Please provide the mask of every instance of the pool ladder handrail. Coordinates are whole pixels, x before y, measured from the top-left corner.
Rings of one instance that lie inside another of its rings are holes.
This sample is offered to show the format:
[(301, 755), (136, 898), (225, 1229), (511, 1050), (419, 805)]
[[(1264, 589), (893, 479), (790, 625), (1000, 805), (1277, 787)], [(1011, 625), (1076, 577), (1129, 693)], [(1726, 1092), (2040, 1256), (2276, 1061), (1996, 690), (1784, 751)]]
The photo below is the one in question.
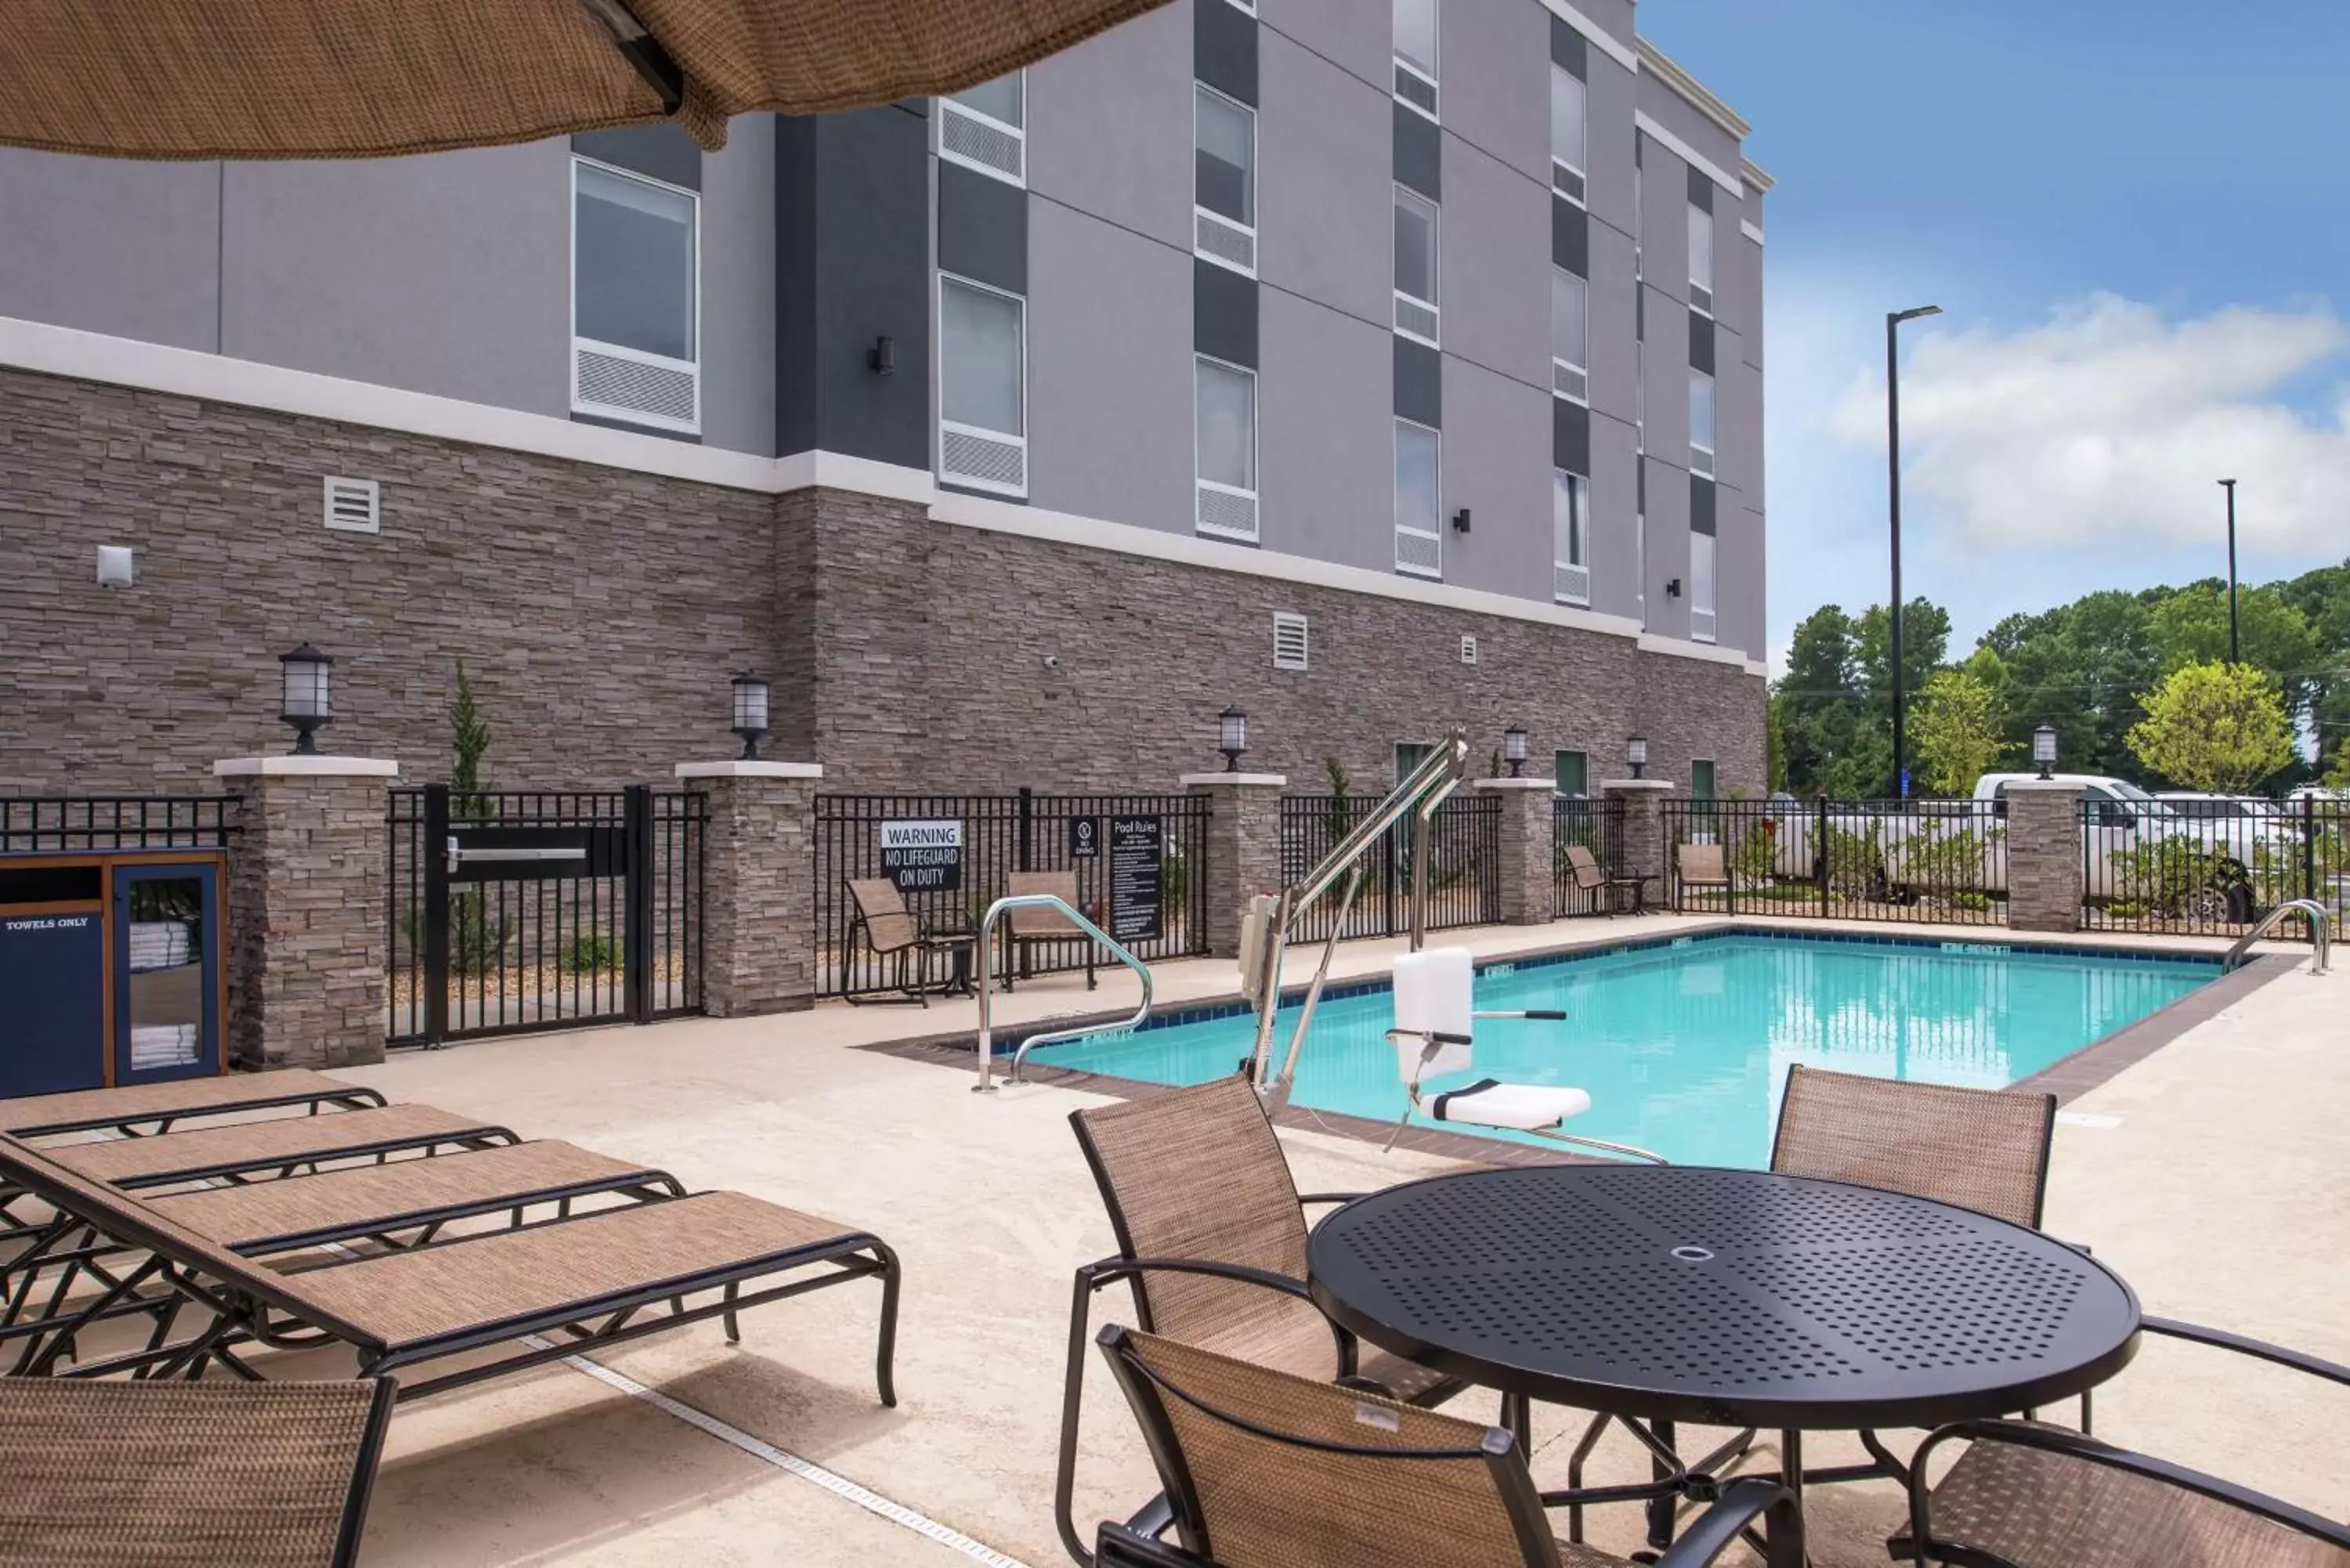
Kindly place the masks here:
[[(1361, 887), (1360, 862), (1388, 831), (1409, 815), (1413, 817), (1409, 940), (1411, 950), (1419, 950), (1425, 940), (1428, 856), (1433, 814), (1464, 782), (1470, 757), (1465, 730), (1458, 727), (1303, 879), (1282, 889), (1268, 914), (1253, 911), (1250, 919), (1263, 921), (1254, 940), (1254, 972), (1243, 974), (1244, 990), (1257, 1011), (1256, 1040), (1248, 1065), (1253, 1084), (1274, 1109), (1285, 1104), (1296, 1065), (1351, 906)], [(1347, 878), (1336, 918), (1304, 999), (1280, 1074), (1271, 1075), (1273, 1035), (1281, 996), (1280, 974), (1291, 929), (1299, 916), (1343, 878)]]
[(2327, 973), (2330, 967), (2330, 938), (2331, 912), (2322, 904), (2311, 898), (2295, 898), (2282, 902), (2269, 911), (2253, 928), (2231, 945), (2222, 961), (2223, 973), (2236, 969), (2248, 958), (2250, 947), (2291, 913), (2303, 913), (2310, 922), (2314, 957), (2311, 972), (2318, 974)]
[(976, 995), (978, 1012), (979, 1079), (972, 1093), (994, 1093), (992, 1012), (993, 937), (998, 919), (1011, 910), (1026, 908), (1051, 908), (1058, 910), (1139, 977), (1141, 992), (1139, 1005), (1130, 1017), (1119, 1022), (1097, 1022), (1029, 1035), (1022, 1041), (1014, 1056), (1008, 1075), (1011, 1083), (1019, 1084), (1022, 1065), (1028, 1052), (1038, 1045), (1059, 1044), (1101, 1033), (1137, 1028), (1149, 1017), (1153, 998), (1153, 979), (1147, 965), (1086, 915), (1055, 894), (1036, 893), (1001, 897), (989, 906), (980, 923), (976, 939)]

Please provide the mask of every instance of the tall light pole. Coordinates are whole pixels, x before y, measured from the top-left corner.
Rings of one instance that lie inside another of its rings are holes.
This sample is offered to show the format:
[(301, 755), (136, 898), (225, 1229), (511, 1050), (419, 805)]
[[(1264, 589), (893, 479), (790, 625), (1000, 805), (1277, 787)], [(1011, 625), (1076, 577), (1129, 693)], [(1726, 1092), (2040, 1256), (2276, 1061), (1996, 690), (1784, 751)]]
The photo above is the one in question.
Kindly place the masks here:
[(2241, 663), (2239, 632), (2237, 573), (2235, 493), (2236, 479), (2230, 478), (2218, 481), (2227, 493), (2227, 522), (2229, 597), (2230, 663)]
[(1899, 424), (1898, 359), (1898, 329), (1902, 322), (1941, 314), (1939, 306), (1929, 306), (1888, 313), (1886, 317), (1891, 587), (1889, 612), (1893, 753), (1898, 797), (1906, 800), (1909, 794), (1909, 778), (1906, 760), (1902, 613)]

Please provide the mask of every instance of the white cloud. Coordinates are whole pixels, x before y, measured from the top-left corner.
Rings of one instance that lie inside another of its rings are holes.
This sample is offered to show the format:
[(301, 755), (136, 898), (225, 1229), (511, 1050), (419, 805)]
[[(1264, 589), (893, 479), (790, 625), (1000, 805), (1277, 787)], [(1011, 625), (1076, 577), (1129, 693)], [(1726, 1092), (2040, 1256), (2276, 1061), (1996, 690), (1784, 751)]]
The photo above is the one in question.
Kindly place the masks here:
[[(2338, 556), (2350, 548), (2350, 390), (2339, 390), (2330, 417), (2314, 422), (2282, 400), (2290, 384), (2350, 348), (2350, 325), (2324, 311), (2293, 314), (2233, 307), (2198, 319), (2171, 321), (2150, 306), (2103, 294), (2056, 309), (2044, 325), (2016, 333), (1916, 329), (1901, 375), (1905, 499), (1961, 552), (1983, 548), (2160, 550), (2213, 540), (2223, 504), (2214, 481), (2238, 478), (2240, 532), (2246, 547), (2300, 558)], [(1855, 447), (1883, 445), (1885, 423), (1881, 375), (1852, 383), (1831, 414), (1832, 432)]]

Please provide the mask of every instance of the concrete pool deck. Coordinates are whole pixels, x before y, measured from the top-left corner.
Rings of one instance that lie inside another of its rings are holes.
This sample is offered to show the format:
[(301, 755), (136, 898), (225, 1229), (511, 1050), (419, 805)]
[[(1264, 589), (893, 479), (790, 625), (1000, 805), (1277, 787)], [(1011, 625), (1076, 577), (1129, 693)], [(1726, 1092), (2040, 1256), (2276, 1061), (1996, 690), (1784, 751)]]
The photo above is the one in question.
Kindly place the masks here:
[[(552, 1366), (403, 1408), (375, 1499), (364, 1561), (375, 1564), (663, 1563), (1063, 1563), (1050, 1502), (1071, 1270), (1113, 1250), (1107, 1224), (1065, 1117), (1100, 1095), (1043, 1082), (973, 1096), (971, 1072), (854, 1047), (973, 1025), (964, 1002), (582, 1031), (414, 1053), (347, 1075), (387, 1092), (670, 1168), (694, 1188), (733, 1188), (877, 1231), (900, 1251), (907, 1270), (895, 1411), (876, 1405), (868, 1376), (875, 1295), (847, 1288), (750, 1312), (737, 1347), (710, 1324), (601, 1354), (607, 1376)], [(2312, 977), (2303, 961), (2074, 1099), (2057, 1132), (2048, 1227), (2094, 1250), (2135, 1286), (2147, 1308), (2350, 1359), (2350, 1319), (2337, 1305), (2350, 1249), (2350, 1174), (2337, 1150), (2350, 1097), (2345, 976)], [(2350, 1395), (2157, 1341), (2098, 1399), (2099, 1435), (2232, 1476), (2339, 1518), (2348, 1509), (2329, 1439), (2350, 1412)], [(1078, 1519), (1126, 1512), (1152, 1491), (1147, 1459), (1105, 1377), (1090, 1377)], [(1362, 1189), (1450, 1167), (1442, 1158), (1289, 1128), (1283, 1136), (1304, 1189)], [(1814, 1491), (1814, 1560), (1823, 1566), (1879, 1563), (1900, 1501), (1889, 1484)], [(1466, 945), (1491, 955), (1714, 928), (1719, 917), (1651, 918), (1469, 932)], [(1107, 972), (1097, 992), (1073, 976), (1025, 982), (996, 1012), (1005, 1024), (1132, 1005), (1132, 981)], [(1232, 965), (1204, 960), (1158, 968), (1161, 1005), (1229, 993)], [(1579, 1420), (1540, 1410), (1535, 1472), (1559, 1485)], [(1399, 940), (1348, 943), (1333, 975), (1381, 972)], [(1630, 1510), (1595, 1511), (1594, 1542), (1620, 1550), (1634, 1544)], [(2213, 943), (2085, 935), (2076, 945), (2210, 951)], [(1645, 1460), (1612, 1436), (1596, 1468), (1627, 1480)], [(860, 1487), (930, 1522), (932, 1533), (841, 1493)], [(2002, 930), (1908, 929), (1972, 942), (2010, 940)], [(1492, 1397), (1471, 1391), (1454, 1408), (1490, 1420)], [(1106, 1293), (1096, 1322), (1123, 1315), (1123, 1297)], [(1845, 1456), (1838, 1441), (1814, 1440), (1814, 1462)]]

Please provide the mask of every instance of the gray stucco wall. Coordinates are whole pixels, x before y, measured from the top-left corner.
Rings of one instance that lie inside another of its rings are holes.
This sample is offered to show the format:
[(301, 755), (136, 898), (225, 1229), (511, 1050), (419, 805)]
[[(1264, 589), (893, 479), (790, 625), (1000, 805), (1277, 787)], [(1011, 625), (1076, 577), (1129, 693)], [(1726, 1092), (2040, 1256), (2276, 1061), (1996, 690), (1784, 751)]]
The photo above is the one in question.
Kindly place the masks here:
[[(1444, 138), (1444, 196), (1440, 219), (1442, 340), (1448, 355), (1457, 355), (1548, 394), (1550, 387), (1551, 198), (1546, 179), (1541, 184), (1455, 137)], [(1547, 438), (1523, 456), (1524, 460), (1547, 467)]]
[[(1444, 362), (1443, 531), (1445, 581), (1505, 594), (1544, 597), (1551, 569), (1550, 483), (1551, 398), (1546, 389), (1532, 387), (1449, 354)], [(1464, 535), (1452, 529), (1450, 517), (1462, 506), (1471, 510), (1471, 531)]]
[(1260, 78), (1264, 102), (1259, 119), (1259, 275), (1268, 296), (1279, 290), (1388, 329), (1392, 319), (1392, 97), (1281, 35), (1267, 24), (1261, 38)]
[(1193, 88), (1191, 0), (1179, 0), (1033, 67), (1026, 73), (1029, 188), (1038, 199), (1091, 214), (1191, 254)]
[(702, 158), (702, 443), (762, 455), (775, 455), (777, 429), (777, 229), (775, 214), (775, 120), (768, 115), (738, 116), (730, 128), (728, 146)]
[(1263, 548), (1387, 571), (1393, 569), (1392, 333), (1286, 292), (1265, 287), (1261, 294), (1261, 541)]
[(215, 350), (219, 323), (218, 269), (221, 166), (213, 163), (149, 164), (0, 148), (0, 314), (193, 350)]
[[(1549, 82), (1546, 69), (1528, 68), (1549, 59), (1549, 13), (1538, 4), (1454, 4), (1440, 6), (1440, 109), (1448, 140), (1463, 141), (1546, 188), (1549, 181)], [(1446, 197), (1451, 200), (1451, 170), (1448, 166)]]

